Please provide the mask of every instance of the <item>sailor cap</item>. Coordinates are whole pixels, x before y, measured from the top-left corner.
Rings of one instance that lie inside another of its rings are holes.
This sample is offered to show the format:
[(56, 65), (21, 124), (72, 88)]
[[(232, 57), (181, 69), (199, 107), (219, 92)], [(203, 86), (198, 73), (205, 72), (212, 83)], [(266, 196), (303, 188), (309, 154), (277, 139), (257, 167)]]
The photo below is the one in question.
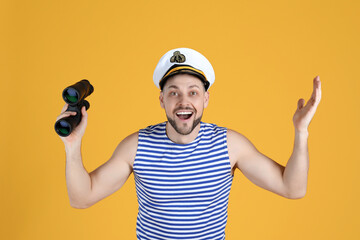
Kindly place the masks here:
[(214, 70), (212, 66), (208, 60), (201, 54), (193, 49), (185, 48), (177, 48), (169, 51), (161, 57), (155, 69), (153, 76), (153, 80), (156, 86), (162, 90), (164, 85), (166, 81), (169, 77), (179, 73), (187, 73), (196, 76), (202, 80), (204, 84), (206, 91), (214, 83), (215, 79), (215, 75)]

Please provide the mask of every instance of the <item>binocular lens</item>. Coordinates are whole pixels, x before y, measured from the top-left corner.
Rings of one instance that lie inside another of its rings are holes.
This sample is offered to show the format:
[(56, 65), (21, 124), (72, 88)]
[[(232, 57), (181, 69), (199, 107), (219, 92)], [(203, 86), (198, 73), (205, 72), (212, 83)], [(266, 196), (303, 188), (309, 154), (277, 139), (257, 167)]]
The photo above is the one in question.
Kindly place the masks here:
[(69, 135), (70, 131), (71, 128), (69, 123), (63, 120), (61, 120), (60, 122), (59, 120), (59, 124), (55, 127), (57, 127), (57, 129), (62, 136), (66, 136)]
[(76, 90), (72, 88), (68, 88), (64, 93), (65, 98), (71, 103), (75, 103), (77, 102), (79, 98), (78, 94)]

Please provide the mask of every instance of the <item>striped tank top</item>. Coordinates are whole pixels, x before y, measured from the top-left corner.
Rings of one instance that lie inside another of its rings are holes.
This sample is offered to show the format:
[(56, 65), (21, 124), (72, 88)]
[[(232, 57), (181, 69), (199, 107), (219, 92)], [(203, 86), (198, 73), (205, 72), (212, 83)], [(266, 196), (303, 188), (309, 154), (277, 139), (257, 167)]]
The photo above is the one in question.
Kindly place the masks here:
[(139, 131), (138, 146), (133, 168), (139, 207), (138, 211), (136, 231), (138, 240), (159, 239), (183, 239), (192, 240), (209, 239), (214, 240), (225, 239), (225, 228), (227, 221), (228, 200), (233, 178), (227, 148), (226, 128), (219, 127), (214, 124), (205, 123), (201, 122), (199, 134), (193, 142), (186, 144), (178, 144), (171, 141), (166, 134), (166, 122), (144, 128)]

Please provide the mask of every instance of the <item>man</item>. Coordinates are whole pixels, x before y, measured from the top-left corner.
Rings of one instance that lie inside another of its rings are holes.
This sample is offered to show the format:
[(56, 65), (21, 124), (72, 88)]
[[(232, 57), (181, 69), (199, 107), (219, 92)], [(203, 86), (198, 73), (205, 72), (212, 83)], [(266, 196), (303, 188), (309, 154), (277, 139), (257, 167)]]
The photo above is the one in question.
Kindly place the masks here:
[[(307, 186), (307, 177), (309, 165), (307, 144), (309, 124), (314, 115), (321, 98), (321, 90), (319, 76), (314, 79), (312, 96), (304, 107), (304, 99), (300, 99), (293, 120), (295, 131), (295, 140), (293, 152), (286, 166), (281, 165), (259, 152), (247, 138), (233, 130), (202, 122), (201, 118), (209, 100), (208, 88), (214, 83), (215, 75), (210, 62), (200, 53), (188, 48), (179, 48), (167, 52), (160, 60), (154, 72), (154, 82), (160, 89), (160, 106), (165, 109), (168, 121), (148, 127), (130, 135), (120, 142), (110, 159), (97, 169), (89, 173), (83, 167), (80, 146), (87, 123), (87, 112), (82, 108), (82, 120), (78, 127), (67, 137), (60, 137), (65, 144), (66, 156), (66, 179), (70, 203), (74, 208), (87, 208), (121, 188), (131, 173), (134, 172), (139, 208), (136, 231), (138, 239), (225, 239), (225, 231), (229, 193), (235, 169), (239, 169), (251, 182), (265, 189), (287, 198), (295, 199), (304, 197)], [(68, 107), (66, 104), (57, 119), (76, 114), (71, 112), (64, 112)]]

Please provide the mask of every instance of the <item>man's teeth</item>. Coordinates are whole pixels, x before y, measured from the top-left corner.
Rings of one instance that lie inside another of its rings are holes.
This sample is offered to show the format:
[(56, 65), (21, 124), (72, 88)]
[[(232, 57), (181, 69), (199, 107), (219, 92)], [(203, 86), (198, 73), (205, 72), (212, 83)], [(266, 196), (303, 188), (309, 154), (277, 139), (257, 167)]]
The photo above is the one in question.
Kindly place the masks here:
[(179, 112), (175, 114), (179, 115), (188, 115), (193, 113), (191, 112)]

